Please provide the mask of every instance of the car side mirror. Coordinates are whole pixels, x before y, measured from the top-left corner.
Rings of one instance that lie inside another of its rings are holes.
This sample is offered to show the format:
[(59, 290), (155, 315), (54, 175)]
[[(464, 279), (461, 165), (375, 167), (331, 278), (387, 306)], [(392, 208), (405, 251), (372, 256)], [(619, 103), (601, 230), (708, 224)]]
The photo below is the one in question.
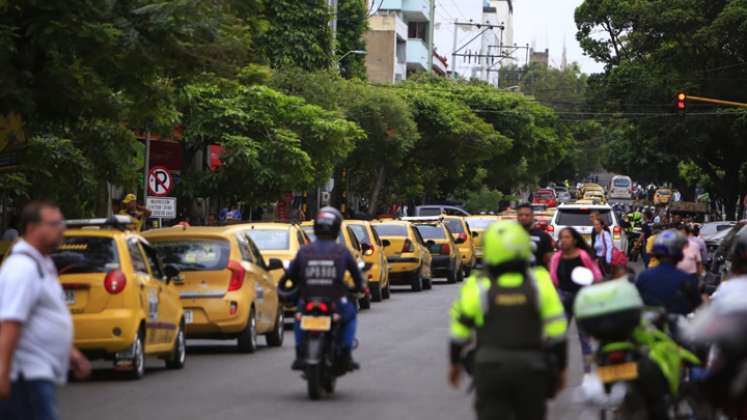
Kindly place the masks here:
[(365, 253), (366, 252), (370, 250), (372, 248), (370, 244), (366, 243), (361, 243), (361, 251)]
[(392, 243), (388, 240), (384, 239), (383, 241), (382, 239), (382, 243), (383, 247), (389, 247), (391, 244)]
[(272, 271), (285, 268), (284, 265), (283, 261), (277, 258), (271, 258), (268, 263), (268, 271)]
[(480, 236), (479, 235), (479, 232), (473, 231), (472, 230), (471, 234), (473, 238), (476, 237)]
[(173, 265), (169, 264), (164, 267), (163, 270), (167, 284), (173, 281), (174, 283), (179, 284), (183, 283), (183, 280), (178, 269)]

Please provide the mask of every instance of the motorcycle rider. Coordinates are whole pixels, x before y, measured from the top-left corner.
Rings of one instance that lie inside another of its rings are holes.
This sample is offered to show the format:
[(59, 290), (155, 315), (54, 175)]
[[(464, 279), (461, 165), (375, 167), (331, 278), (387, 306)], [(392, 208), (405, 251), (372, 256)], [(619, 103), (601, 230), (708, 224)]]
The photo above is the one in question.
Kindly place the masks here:
[[(335, 310), (341, 317), (342, 364), (350, 370), (358, 369), (359, 365), (352, 359), (352, 351), (355, 340), (357, 321), (357, 309), (354, 294), (362, 292), (367, 293), (365, 281), (354, 257), (344, 245), (337, 243), (343, 220), (341, 213), (333, 207), (323, 207), (314, 219), (314, 232), (316, 240), (300, 249), (295, 258), (290, 264), (286, 273), (280, 281), (280, 294), (284, 301), (298, 301), (298, 308), (302, 308), (307, 299), (323, 297), (331, 298), (336, 302)], [(298, 316), (294, 326), (296, 351), (296, 358), (292, 366), (292, 370), (304, 370), (302, 347), (303, 334)], [(354, 283), (352, 290), (344, 283), (344, 276), (346, 271), (351, 273)]]
[(697, 313), (688, 330), (688, 334), (694, 345), (710, 348), (708, 359), (707, 372), (702, 383), (702, 390), (716, 407), (723, 409), (729, 418), (743, 419), (747, 417), (747, 236), (747, 232), (741, 231), (737, 235), (729, 257), (731, 268), (729, 278), (721, 284), (714, 294), (709, 305)]
[(449, 382), (455, 387), (459, 387), (463, 366), (463, 352), (471, 340), (472, 334), (476, 333), (476, 346), (473, 371), (476, 390), (475, 408), (478, 420), (490, 420), (507, 417), (529, 420), (544, 419), (546, 412), (545, 399), (554, 395), (564, 386), (567, 361), (566, 337), (567, 323), (562, 303), (545, 268), (541, 266), (531, 267), (531, 242), (528, 232), (514, 221), (499, 221), (488, 228), (483, 238), (485, 271), (474, 274), (468, 278), (451, 310), (451, 333)]
[(659, 265), (654, 268), (647, 269), (638, 276), (636, 284), (643, 299), (647, 305), (664, 307), (668, 313), (675, 314), (687, 315), (701, 305), (702, 299), (699, 289), (699, 282), (696, 276), (677, 269), (676, 265), (684, 256), (683, 250), (688, 244), (688, 238), (674, 228), (659, 233), (654, 240), (652, 254), (659, 260)]

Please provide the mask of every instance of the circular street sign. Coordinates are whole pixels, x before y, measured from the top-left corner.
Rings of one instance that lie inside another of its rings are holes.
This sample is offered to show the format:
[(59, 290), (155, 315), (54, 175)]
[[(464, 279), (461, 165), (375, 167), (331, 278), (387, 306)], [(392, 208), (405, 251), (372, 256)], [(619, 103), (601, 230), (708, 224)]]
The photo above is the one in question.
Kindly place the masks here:
[(149, 168), (148, 185), (149, 195), (154, 196), (167, 196), (173, 188), (174, 180), (170, 172), (166, 168), (158, 166)]

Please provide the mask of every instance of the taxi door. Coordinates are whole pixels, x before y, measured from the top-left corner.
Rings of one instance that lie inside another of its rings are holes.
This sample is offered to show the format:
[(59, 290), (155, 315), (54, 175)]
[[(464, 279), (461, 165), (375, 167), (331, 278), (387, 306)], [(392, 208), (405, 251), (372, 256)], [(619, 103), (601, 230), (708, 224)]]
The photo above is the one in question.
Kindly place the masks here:
[(279, 302), (279, 297), (275, 280), (265, 263), (259, 250), (253, 242), (249, 241), (248, 246), (254, 260), (253, 267), (256, 270), (258, 281), (263, 290), (264, 306), (264, 310), (266, 315), (267, 329), (270, 330), (274, 327), (280, 309)]
[(266, 278), (266, 271), (262, 270), (259, 264), (264, 261), (261, 257), (257, 258), (252, 251), (250, 246), (250, 242), (245, 233), (236, 233), (237, 244), (241, 255), (243, 268), (246, 270), (248, 281), (253, 284), (255, 293), (254, 302), (256, 313), (257, 330), (261, 332), (273, 327), (267, 325), (271, 323), (274, 325), (274, 319), (271, 314), (267, 304), (268, 300), (269, 286), (274, 285), (274, 281)]
[(180, 323), (183, 311), (179, 293), (176, 289), (175, 285), (169, 283), (163, 270), (163, 264), (159, 258), (156, 250), (146, 243), (140, 243), (145, 253), (153, 281), (158, 282), (158, 330), (159, 344), (166, 344), (168, 349), (172, 348)]
[(160, 352), (164, 346), (159, 344), (159, 316), (158, 312), (161, 283), (152, 277), (148, 261), (142, 248), (140, 241), (136, 238), (132, 238), (128, 240), (128, 251), (130, 255), (135, 276), (136, 283), (139, 287), (139, 305), (145, 317), (146, 330), (145, 343), (146, 353)]

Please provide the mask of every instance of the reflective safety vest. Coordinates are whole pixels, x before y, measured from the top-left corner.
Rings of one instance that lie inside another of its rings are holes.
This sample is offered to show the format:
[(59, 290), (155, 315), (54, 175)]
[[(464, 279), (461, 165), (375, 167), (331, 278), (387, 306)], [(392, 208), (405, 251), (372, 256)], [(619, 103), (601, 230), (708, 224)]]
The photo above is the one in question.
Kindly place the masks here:
[(491, 280), (485, 274), (474, 275), (467, 279), (460, 292), (460, 296), (451, 308), (451, 340), (457, 343), (466, 343), (472, 338), (472, 334), (476, 332), (477, 344), (477, 361), (490, 358), (490, 354), (498, 354), (502, 351), (514, 352), (518, 351), (539, 352), (558, 341), (566, 340), (567, 324), (564, 309), (549, 274), (544, 267), (533, 267), (526, 273), (511, 272), (503, 274), (495, 280)]

